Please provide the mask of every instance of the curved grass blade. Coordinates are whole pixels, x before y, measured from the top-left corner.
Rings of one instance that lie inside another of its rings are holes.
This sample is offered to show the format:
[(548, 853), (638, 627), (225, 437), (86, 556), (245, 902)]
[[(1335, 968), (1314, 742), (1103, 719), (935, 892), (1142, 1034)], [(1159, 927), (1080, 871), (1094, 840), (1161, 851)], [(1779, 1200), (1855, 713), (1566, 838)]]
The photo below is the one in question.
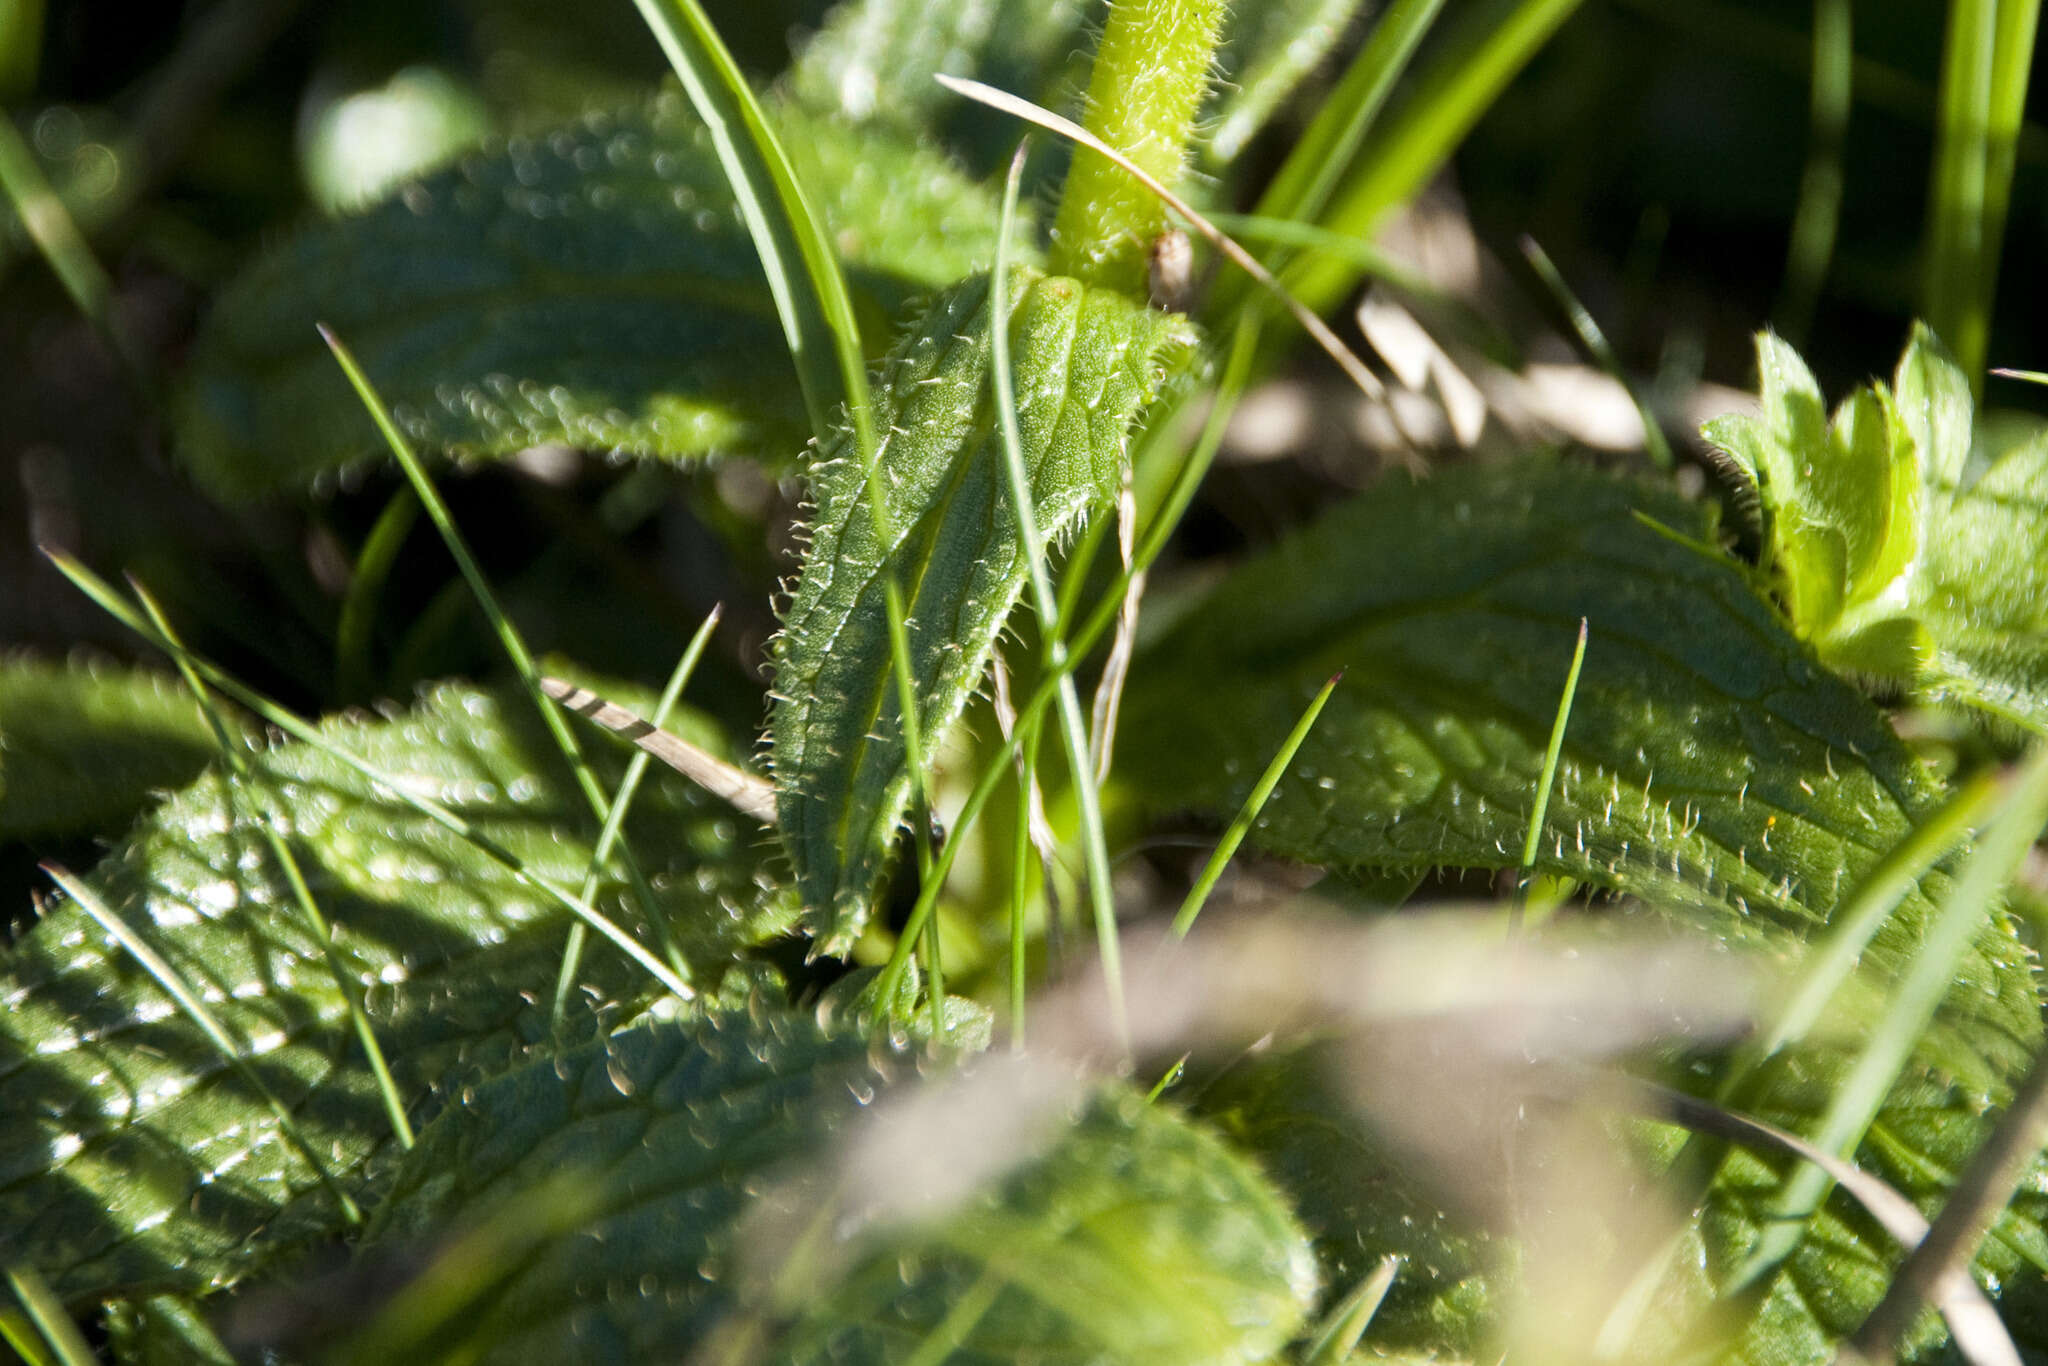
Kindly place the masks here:
[[(429, 476), (351, 352), (323, 323), (317, 328), (403, 470), (419, 502), (432, 521), (498, 639), (530, 699), (575, 778), (597, 823), (604, 823), (608, 802), (575, 736), (546, 697), (534, 659), (481, 570)], [(674, 941), (665, 918), (655, 912), (656, 900), (630, 847), (621, 847), (619, 854), (642, 913), (653, 928), (675, 977), (687, 982), (692, 974)], [(572, 976), (584, 945), (580, 927), (571, 934), (564, 976)]]
[(1351, 349), (1250, 253), (1179, 196), (1117, 150), (1072, 121), (990, 86), (941, 75), (938, 82), (959, 94), (1015, 116), (1068, 139), (1116, 164), (1177, 214), (1236, 265), (1274, 295), (1304, 329), (1363, 393), (1375, 398), (1383, 396), (1383, 386)]
[[(378, 769), (322, 735), (319, 731), (203, 657), (187, 653), (193, 668), (207, 683), (285, 733), (324, 752), (468, 843), (523, 884), (549, 898), (606, 938), (680, 999), (689, 1000), (696, 995), (690, 984), (603, 913), (545, 879), (534, 876), (516, 856), (485, 836), (470, 822), (438, 802), (412, 791), (404, 780)], [(171, 645), (80, 562), (58, 551), (45, 551), (56, 567), (101, 607), (145, 639), (169, 652)]]
[[(1445, 36), (1426, 70), (1417, 76), (1418, 88), (1389, 123), (1380, 127), (1347, 177), (1329, 191), (1331, 202), (1314, 218), (1324, 228), (1355, 237), (1371, 237), (1386, 214), (1420, 190), (1518, 71), (1578, 7), (1579, 0), (1492, 0), (1465, 8), (1457, 28)], [(1334, 305), (1356, 278), (1355, 267), (1326, 259), (1302, 262), (1286, 273), (1290, 289), (1310, 310), (1323, 311)]]
[(1624, 389), (1635, 407), (1643, 428), (1645, 448), (1657, 468), (1668, 470), (1674, 466), (1674, 456), (1656, 415), (1622, 367), (1619, 358), (1595, 318), (1574, 293), (1546, 251), (1531, 237), (1525, 235), (1520, 243), (1525, 258), (1566, 316), (1575, 335), (1595, 363)]
[[(1955, 988), (1965, 956), (1993, 913), (2003, 888), (2048, 820), (2048, 745), (2032, 756), (2016, 777), (2005, 806), (1992, 823), (1929, 924), (1911, 964), (1889, 996), (1885, 1015), (1845, 1078), (1837, 1084), (1813, 1140), (1817, 1147), (1839, 1154), (1854, 1153), (1884, 1101), (1924, 1039), (1942, 1001)], [(1792, 1251), (1831, 1183), (1828, 1174), (1808, 1165), (1785, 1182), (1771, 1208), (1762, 1238), (1732, 1279), (1736, 1286), (1748, 1286), (1769, 1273)]]

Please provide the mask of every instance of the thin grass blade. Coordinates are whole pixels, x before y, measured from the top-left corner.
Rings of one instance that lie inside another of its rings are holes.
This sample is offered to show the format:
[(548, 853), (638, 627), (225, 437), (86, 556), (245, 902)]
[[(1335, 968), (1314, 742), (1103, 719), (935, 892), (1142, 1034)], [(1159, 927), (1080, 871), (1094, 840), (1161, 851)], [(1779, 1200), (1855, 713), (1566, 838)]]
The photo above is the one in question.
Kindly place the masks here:
[[(2006, 801), (1929, 925), (1914, 963), (1889, 998), (1888, 1009), (1842, 1084), (1837, 1088), (1813, 1140), (1817, 1147), (1837, 1155), (1853, 1152), (1931, 1019), (1941, 998), (1953, 984), (1957, 963), (2048, 819), (2048, 746), (2030, 756), (2014, 779)], [(1731, 1280), (1733, 1287), (1750, 1286), (1777, 1267), (1802, 1239), (1807, 1219), (1830, 1188), (1831, 1178), (1821, 1168), (1809, 1165), (1799, 1169), (1782, 1185), (1766, 1216), (1763, 1237)]]
[(241, 748), (236, 745), (211, 693), (194, 669), (190, 654), (158, 602), (138, 581), (130, 577), (130, 587), (164, 640), (172, 646), (174, 663), (205, 714), (226, 765), (236, 784), (255, 797), (262, 807), (261, 833), (291, 891), (309, 932), (321, 946), (328, 970), (345, 1002), (352, 1025), (378, 1088), (394, 1136), (404, 1150), (413, 1147), (415, 1136), (386, 1057), (362, 1002), (360, 983), (336, 950), (332, 925), (321, 910), (298, 861), (279, 832), (280, 823)]
[(1399, 1259), (1390, 1256), (1382, 1259), (1373, 1270), (1330, 1311), (1305, 1350), (1302, 1359), (1305, 1366), (1340, 1366), (1349, 1359), (1394, 1282), (1400, 1266)]
[[(1578, 6), (1579, 0), (1493, 0), (1466, 8), (1456, 29), (1446, 35), (1426, 70), (1417, 75), (1418, 89), (1364, 148), (1347, 180), (1332, 192), (1330, 205), (1317, 219), (1322, 227), (1353, 237), (1370, 238), (1386, 214), (1420, 191), (1507, 84)], [(1290, 287), (1308, 308), (1319, 311), (1332, 307), (1356, 279), (1352, 269), (1338, 262), (1303, 262), (1286, 273)]]
[(1550, 257), (1532, 237), (1524, 236), (1521, 244), (1524, 257), (1565, 314), (1577, 339), (1593, 361), (1628, 393), (1643, 426), (1645, 449), (1659, 470), (1673, 468), (1674, 454), (1657, 418), (1623, 368), (1615, 351), (1595, 318), (1574, 293)]
[[(695, 998), (695, 990), (671, 968), (600, 911), (543, 878), (533, 875), (516, 857), (478, 832), (470, 823), (437, 802), (417, 794), (404, 781), (336, 745), (298, 717), (200, 655), (189, 655), (193, 668), (207, 684), (298, 741), (312, 745), (467, 842), (522, 883), (545, 896), (606, 937), (671, 992), (686, 1001)], [(54, 549), (44, 550), (53, 565), (104, 610), (156, 647), (170, 652), (171, 644), (102, 580), (75, 558)]]
[[(1049, 663), (1055, 668), (1065, 662), (1067, 648), (1026, 470), (1011, 363), (1008, 306), (1008, 241), (1016, 210), (1026, 149), (1020, 145), (1008, 171), (993, 269), (991, 345), (993, 380), (1005, 466)], [(1127, 1028), (1122, 989), (1118, 933), (1101, 805), (1077, 691), (1070, 672), (1059, 676), (1060, 729), (1079, 809), (1089, 894), (1104, 982), (1120, 1031)]]
[[(319, 331), (387, 443), (493, 629), (551, 737), (574, 776), (595, 819), (602, 825), (609, 804), (573, 732), (547, 699), (532, 654), (496, 596), (430, 477), (347, 346), (322, 324)], [(630, 847), (622, 846), (618, 852), (637, 904), (654, 933), (676, 977), (687, 981), (692, 975)], [(584, 946), (580, 929), (573, 929), (564, 956), (570, 960), (569, 975)]]
[[(26, 1359), (37, 1366), (47, 1363), (59, 1363), (63, 1366), (95, 1366), (99, 1359), (59, 1300), (39, 1273), (26, 1266), (10, 1266), (6, 1272), (7, 1279), (26, 1316), (41, 1338), (41, 1343), (9, 1330), (7, 1337)], [(45, 1344), (49, 1353), (39, 1350)]]
[(1314, 697), (1262, 775), (1204, 867), (1176, 915), (1170, 931), (1173, 938), (1185, 937), (1228, 863), (1247, 834), (1342, 678), (1342, 672), (1331, 677)]
[(303, 1136), (291, 1114), (250, 1065), (242, 1047), (231, 1038), (179, 972), (102, 901), (89, 887), (56, 863), (43, 863), (44, 872), (83, 910), (124, 948), (175, 1002), (182, 1012), (205, 1034), (222, 1058), (255, 1093), (261, 1096), (278, 1121), (281, 1133), (291, 1142), (335, 1200), (347, 1224), (358, 1225), (364, 1220), (360, 1207), (337, 1182), (324, 1161)]

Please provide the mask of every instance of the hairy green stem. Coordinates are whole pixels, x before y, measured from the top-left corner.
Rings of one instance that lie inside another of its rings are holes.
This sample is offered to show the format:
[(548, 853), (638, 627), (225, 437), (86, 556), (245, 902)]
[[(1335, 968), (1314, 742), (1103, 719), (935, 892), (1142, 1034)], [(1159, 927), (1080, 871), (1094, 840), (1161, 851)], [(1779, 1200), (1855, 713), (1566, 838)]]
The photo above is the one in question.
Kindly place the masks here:
[[(1116, 0), (1111, 7), (1095, 58), (1087, 96), (1085, 127), (1170, 188), (1180, 180), (1217, 44), (1224, 8), (1223, 0)], [(1137, 297), (1146, 295), (1151, 243), (1172, 227), (1163, 204), (1127, 173), (1099, 154), (1083, 149), (1075, 153), (1052, 233), (1052, 270)]]

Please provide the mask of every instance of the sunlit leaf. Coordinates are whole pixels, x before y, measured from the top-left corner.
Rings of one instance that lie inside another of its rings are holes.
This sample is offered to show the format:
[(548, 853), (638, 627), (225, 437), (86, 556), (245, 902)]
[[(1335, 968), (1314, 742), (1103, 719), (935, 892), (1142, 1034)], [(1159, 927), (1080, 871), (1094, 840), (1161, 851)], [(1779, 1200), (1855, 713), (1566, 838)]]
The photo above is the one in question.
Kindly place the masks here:
[[(1873, 706), (1821, 667), (1734, 565), (1668, 534), (1712, 540), (1709, 515), (1667, 491), (1546, 459), (1459, 470), (1374, 490), (1235, 573), (1138, 662), (1126, 713), (1123, 771), (1154, 804), (1230, 812), (1303, 699), (1340, 667), (1346, 676), (1253, 837), (1273, 851), (1312, 862), (1387, 867), (1515, 865), (1579, 618), (1591, 632), (1536, 867), (1636, 896), (1733, 941), (1761, 942), (1789, 955), (1824, 924), (1839, 899), (1940, 795)], [(1934, 1199), (2041, 1036), (2031, 956), (1997, 916), (1970, 951), (1909, 1076), (1886, 1102), (1862, 1156), (1890, 1154), (1911, 1189)], [(1880, 1232), (1830, 1203), (1809, 1242), (1767, 1287), (1771, 1298), (1833, 1297), (1791, 1321), (1749, 1320), (1762, 1360), (1802, 1361), (1800, 1333), (1831, 1339), (1874, 1303), (1875, 1272), (1896, 1254)], [(1795, 1130), (1815, 1122), (1847, 1060), (1837, 1045), (1788, 1053), (1742, 1091), (1743, 1103)], [(1863, 954), (1861, 972), (1878, 990), (1904, 968), (1949, 877), (1937, 870), (1910, 893)], [(1714, 1190), (1697, 1263), (1725, 1275), (1753, 1240), (1755, 1191), (1737, 1166)], [(2005, 1275), (2026, 1260), (1992, 1250), (1984, 1265)], [(1412, 1310), (1425, 1324), (1452, 1312), (1434, 1299)], [(1437, 1255), (1408, 1241), (1365, 1251)]]
[[(240, 1279), (285, 1252), (340, 1230), (338, 1208), (268, 1108), (154, 983), (75, 905), (53, 907), (6, 957), (0, 983), (0, 1108), (15, 1118), (0, 1129), (0, 1254), (39, 1267), (67, 1297), (137, 1286), (195, 1292)], [(293, 744), (256, 756), (268, 800), (282, 807), (287, 836), (363, 995), (370, 1020), (415, 1116), (434, 1112), (453, 1087), (549, 1043), (550, 998), (567, 929), (567, 913), (482, 854), (313, 746)], [(91, 877), (98, 894), (196, 989), (344, 1188), (361, 1193), (387, 1168), (397, 1146), (335, 981), (257, 831), (256, 796), (210, 774), (157, 809)], [(322, 729), (332, 741), (454, 808), (535, 873), (572, 888), (581, 880), (593, 834), (584, 804), (523, 698), (446, 686), (394, 719), (336, 718)], [(787, 929), (793, 914), (762, 870), (757, 842), (711, 799), (671, 776), (645, 784), (628, 829), (702, 989), (715, 990), (746, 949)], [(577, 1035), (645, 1008), (659, 989), (618, 953), (587, 954), (569, 1026)], [(616, 872), (599, 896), (608, 912), (632, 924)], [(625, 760), (608, 746), (600, 772), (614, 784)]]
[[(808, 912), (827, 949), (844, 947), (861, 926), (908, 796), (909, 781), (890, 669), (882, 572), (897, 575), (906, 596), (924, 754), (930, 755), (982, 678), (997, 634), (1026, 583), (1027, 565), (1003, 469), (992, 390), (986, 280), (976, 278), (941, 298), (893, 355), (876, 395), (894, 544), (878, 545), (861, 468), (840, 443), (812, 474), (812, 541), (777, 650), (777, 703), (770, 724), (781, 826)], [(1192, 340), (1186, 321), (1065, 278), (1021, 272), (1012, 288), (1011, 338), (1022, 443), (1041, 531), (1048, 537), (1064, 536), (1117, 495), (1130, 427)]]
[(114, 833), (158, 791), (189, 782), (217, 753), (216, 742), (191, 694), (170, 675), (82, 663), (57, 663), (18, 657), (0, 660), (0, 841), (36, 836), (89, 832)]

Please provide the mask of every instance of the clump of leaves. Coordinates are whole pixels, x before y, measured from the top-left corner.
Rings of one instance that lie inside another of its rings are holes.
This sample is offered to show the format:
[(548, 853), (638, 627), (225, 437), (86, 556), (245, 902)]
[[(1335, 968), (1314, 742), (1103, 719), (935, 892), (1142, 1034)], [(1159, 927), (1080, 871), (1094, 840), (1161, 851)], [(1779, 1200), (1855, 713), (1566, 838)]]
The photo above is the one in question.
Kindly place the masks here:
[[(2037, 768), (1976, 854), (1961, 849), (1994, 802), (1925, 768), (1853, 679), (2042, 725), (2042, 441), (1982, 457), (1966, 377), (1921, 331), (1895, 377), (1827, 412), (1799, 357), (1764, 338), (1761, 414), (1710, 428), (1754, 502), (1762, 564), (1723, 554), (1715, 506), (1554, 453), (1380, 484), (1217, 577), (1140, 645), (1136, 589), (1199, 483), (1229, 402), (1285, 341), (1234, 286), (1188, 316), (1149, 301), (1145, 259), (1173, 218), (1108, 158), (1077, 153), (1044, 222), (984, 178), (1019, 132), (930, 79), (968, 74), (1051, 106), (1084, 87), (1087, 128), (1166, 181), (1191, 164), (1248, 193), (1243, 150), (1360, 7), (1331, 0), (1242, 9), (1123, 0), (1108, 12), (1085, 88), (1068, 61), (1093, 19), (1067, 0), (962, 6), (855, 0), (834, 11), (783, 82), (754, 92), (694, 4), (640, 3), (683, 87), (502, 143), (275, 248), (220, 299), (179, 391), (182, 458), (221, 497), (318, 491), (388, 448), (473, 584), (512, 660), (517, 685), (435, 684), (409, 706), (306, 723), (186, 649), (164, 619), (65, 561), (76, 582), (174, 659), (188, 683), (0, 663), (0, 834), (89, 834), (143, 816), (0, 960), (0, 1248), (29, 1309), (0, 1326), (30, 1356), (47, 1302), (99, 1313), (120, 1360), (229, 1359), (223, 1343), (289, 1360), (654, 1360), (689, 1348), (732, 1361), (1341, 1361), (1353, 1346), (1444, 1359), (1554, 1340), (1614, 1357), (1824, 1361), (1887, 1291), (1895, 1230), (1788, 1159), (1684, 1143), (1667, 1120), (1575, 1130), (1578, 1155), (1673, 1197), (1655, 1248), (1603, 1228), (1599, 1305), (1544, 1306), (1545, 1244), (1514, 1199), (1551, 1161), (1488, 1175), (1558, 1097), (1540, 1087), (1459, 1135), (1415, 1118), (1529, 1087), (1528, 1057), (1576, 1059), (1682, 1031), (1683, 994), (1572, 976), (1582, 946), (1647, 928), (1792, 978), (1753, 1046), (1633, 1054), (1633, 1069), (1801, 1135), (1938, 1210), (2042, 1045), (2034, 958), (1995, 896), (2040, 816)], [(775, 651), (765, 779), (739, 761), (752, 738), (686, 707), (630, 685), (596, 684), (728, 791), (755, 794), (738, 810), (624, 748), (569, 733), (414, 451), (489, 459), (552, 441), (678, 464), (731, 456), (786, 473), (808, 443), (809, 536)], [(1434, 870), (1516, 870), (1589, 891), (1551, 926), (1523, 925), (1497, 1000), (1462, 1000), (1446, 986), (1508, 927), (1421, 921), (1439, 958), (1362, 960), (1293, 939), (1232, 941), (1231, 977), (1141, 1001), (1138, 1038), (1196, 1051), (1187, 1080), (1134, 1089), (1108, 854), (1149, 811), (1247, 823), (1254, 846), (1327, 872), (1334, 894), (1384, 913)], [(1276, 179), (1272, 211), (1351, 231), (1420, 184), (1569, 4), (1447, 36), (1437, 72), (1403, 75), (1436, 6), (1383, 17)], [(2037, 1302), (2048, 1208), (2034, 1185), (2001, 1211), (1973, 1261), (2023, 1346), (2048, 1351)], [(1041, 1020), (1024, 993), (1033, 963), (1073, 949), (1056, 892), (1080, 848), (1098, 913), (1100, 981)], [(322, 1317), (302, 1278), (332, 1256), (400, 1290), (345, 1325)], [(1016, 645), (1000, 740), (962, 735), (1006, 634)], [(1445, 1086), (1480, 1038), (1513, 1040), (1514, 1065)], [(1395, 84), (1414, 87), (1382, 146), (1357, 150)], [(1015, 1070), (987, 1056), (993, 1005), (1008, 998)], [(1939, 1360), (1949, 1337), (1931, 1318), (1906, 1335), (1909, 1359)], [(1018, 793), (1009, 830), (975, 832), (998, 788)], [(1101, 685), (1091, 734), (1073, 679), (1085, 663)], [(1242, 1037), (1208, 1031), (1246, 996), (1258, 1006)], [(1634, 1014), (1609, 1036), (1584, 1031), (1611, 997)], [(1191, 451), (1182, 413), (1205, 396), (1218, 408)], [(338, 330), (352, 397), (312, 326)], [(917, 895), (908, 917), (888, 915), (891, 875)], [(1318, 298), (1342, 264), (1304, 258)], [(965, 848), (998, 878), (949, 876)]]
[(1830, 418), (1812, 373), (1791, 347), (1767, 332), (1756, 340), (1762, 413), (1724, 417), (1709, 424), (1705, 433), (1726, 458), (1763, 537), (1761, 569), (1773, 578), (1794, 628), (1832, 666), (1930, 701), (1957, 704), (2037, 733), (2048, 727), (2048, 586), (2039, 549), (2048, 530), (2048, 439), (2033, 437), (2003, 452), (1979, 451), (1970, 381), (1929, 330), (1918, 327), (1890, 383), (1862, 387), (1839, 404)]

